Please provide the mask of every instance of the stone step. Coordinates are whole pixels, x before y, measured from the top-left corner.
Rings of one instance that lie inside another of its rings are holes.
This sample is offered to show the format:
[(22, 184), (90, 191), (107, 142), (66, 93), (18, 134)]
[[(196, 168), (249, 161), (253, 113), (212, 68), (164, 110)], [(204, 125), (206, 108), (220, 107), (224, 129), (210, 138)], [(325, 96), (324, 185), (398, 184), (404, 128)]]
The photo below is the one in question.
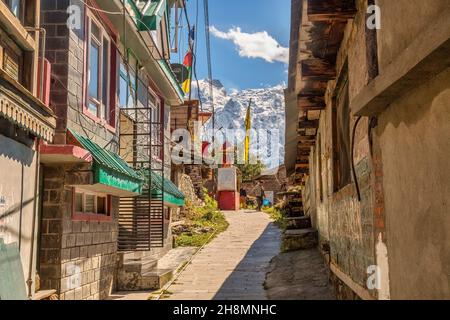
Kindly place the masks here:
[(167, 282), (171, 280), (175, 271), (174, 269), (158, 269), (142, 274), (142, 289), (147, 290), (158, 290), (162, 288)]
[(313, 248), (318, 245), (318, 231), (312, 228), (308, 228), (310, 229), (305, 229), (285, 230), (282, 237), (282, 251), (286, 252), (287, 251), (293, 251)]
[(285, 219), (286, 221), (286, 229), (290, 230), (297, 229), (308, 229), (312, 227), (311, 222), (311, 218), (306, 216), (303, 216), (299, 217), (289, 217)]
[(138, 258), (134, 259), (132, 258), (128, 258), (123, 261), (123, 265), (122, 267), (123, 271), (128, 272), (133, 272), (144, 273), (156, 268), (158, 264), (158, 260), (152, 257), (146, 257), (142, 258)]
[(120, 291), (132, 291), (155, 290), (162, 288), (173, 276), (181, 267), (187, 263), (196, 250), (196, 248), (188, 247), (181, 247), (169, 250), (160, 260), (154, 261), (150, 258), (133, 259), (133, 256), (127, 258), (119, 269), (118, 273), (117, 290)]

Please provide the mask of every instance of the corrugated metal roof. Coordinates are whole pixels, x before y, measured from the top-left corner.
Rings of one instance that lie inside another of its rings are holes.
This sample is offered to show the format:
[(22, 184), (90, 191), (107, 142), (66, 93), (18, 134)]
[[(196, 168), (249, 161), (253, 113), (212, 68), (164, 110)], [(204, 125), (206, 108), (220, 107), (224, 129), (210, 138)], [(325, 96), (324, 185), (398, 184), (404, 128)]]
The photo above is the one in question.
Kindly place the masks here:
[(151, 170), (151, 175), (152, 191), (157, 191), (162, 190), (164, 184), (164, 193), (167, 193), (177, 198), (181, 199), (185, 199), (185, 195), (181, 192), (173, 182), (168, 179), (164, 178), (160, 175), (152, 171)]
[(71, 134), (75, 137), (80, 144), (91, 153), (94, 159), (97, 163), (110, 169), (114, 171), (128, 176), (135, 179), (143, 180), (143, 177), (126, 163), (120, 156), (101, 147), (87, 138), (71, 130), (69, 130)]

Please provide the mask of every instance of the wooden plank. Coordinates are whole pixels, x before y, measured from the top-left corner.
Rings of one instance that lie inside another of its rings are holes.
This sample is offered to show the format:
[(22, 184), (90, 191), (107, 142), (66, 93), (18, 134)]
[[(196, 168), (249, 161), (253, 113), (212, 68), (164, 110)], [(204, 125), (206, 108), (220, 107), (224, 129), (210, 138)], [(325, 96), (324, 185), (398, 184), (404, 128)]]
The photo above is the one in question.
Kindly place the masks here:
[(329, 265), (330, 265), (330, 270), (341, 280), (354, 292), (363, 300), (376, 300), (370, 293), (368, 290), (357, 283), (353, 281), (353, 279), (348, 275), (342, 271), (340, 269), (332, 260)]
[(303, 174), (309, 174), (310, 170), (309, 172), (309, 168), (296, 168), (296, 173)]
[(299, 128), (315, 128), (315, 129), (319, 127), (319, 120), (304, 120), (299, 122)]
[(308, 17), (309, 21), (313, 22), (333, 20), (345, 20), (354, 18), (357, 11), (355, 3), (355, 0), (308, 0)]
[(299, 109), (302, 109), (307, 111), (312, 110), (321, 110), (325, 109), (326, 105), (324, 95), (324, 93), (310, 94), (306, 94), (300, 93), (298, 97), (297, 104)]
[(33, 298), (33, 300), (44, 300), (50, 298), (54, 295), (56, 294), (56, 290), (41, 290), (37, 292), (36, 292)]
[(333, 80), (336, 76), (336, 69), (334, 65), (324, 59), (316, 58), (312, 58), (310, 59), (306, 59), (301, 61), (301, 71), (302, 79), (305, 80), (312, 79), (312, 80), (316, 79), (323, 80)]

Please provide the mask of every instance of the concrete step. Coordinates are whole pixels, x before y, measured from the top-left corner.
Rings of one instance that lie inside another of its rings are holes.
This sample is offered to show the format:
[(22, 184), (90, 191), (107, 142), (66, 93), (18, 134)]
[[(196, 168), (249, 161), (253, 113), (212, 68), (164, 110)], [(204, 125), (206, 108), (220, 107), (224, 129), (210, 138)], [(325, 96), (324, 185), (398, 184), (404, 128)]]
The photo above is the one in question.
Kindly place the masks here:
[(182, 247), (179, 248), (171, 249), (162, 257), (158, 260), (147, 258), (133, 259), (133, 255), (127, 258), (119, 269), (118, 273), (117, 290), (120, 291), (133, 291), (154, 290), (161, 289), (185, 263), (189, 260), (196, 250), (196, 248)]
[(142, 274), (142, 287), (147, 290), (158, 290), (162, 288), (169, 281), (170, 281), (174, 274), (176, 270), (172, 269), (157, 269), (152, 271)]
[(312, 227), (311, 222), (311, 218), (306, 216), (302, 216), (300, 217), (290, 217), (286, 218), (286, 229), (290, 230), (297, 229), (308, 229)]
[(293, 251), (313, 248), (318, 245), (318, 232), (314, 229), (311, 228), (307, 229), (303, 229), (285, 230), (282, 237), (282, 251), (286, 252), (287, 251)]
[(158, 261), (158, 260), (152, 257), (144, 257), (142, 258), (137, 258), (135, 259), (131, 258), (127, 258), (123, 261), (123, 265), (122, 267), (123, 271), (127, 272), (131, 272), (144, 273), (149, 271), (157, 267)]

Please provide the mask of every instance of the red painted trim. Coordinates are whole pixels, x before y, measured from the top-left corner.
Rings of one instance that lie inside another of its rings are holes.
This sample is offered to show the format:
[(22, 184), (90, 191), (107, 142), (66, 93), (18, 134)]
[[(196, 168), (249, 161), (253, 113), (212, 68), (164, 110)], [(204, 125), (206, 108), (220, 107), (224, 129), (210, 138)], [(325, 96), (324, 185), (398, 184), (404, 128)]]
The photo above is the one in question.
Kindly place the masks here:
[(49, 155), (71, 155), (76, 158), (83, 160), (87, 162), (92, 162), (93, 158), (90, 152), (84, 149), (77, 146), (71, 145), (53, 145), (45, 144), (41, 143), (40, 149), (40, 153), (42, 154)]
[(111, 222), (113, 217), (104, 215), (99, 214), (79, 213), (73, 213), (72, 217), (72, 221), (80, 221), (99, 222)]
[(97, 3), (95, 0), (90, 0), (90, 6), (99, 9), (98, 11), (94, 12), (91, 9), (86, 7), (86, 10), (90, 10), (93, 14), (97, 16), (97, 18), (101, 20), (102, 23), (104, 23), (108, 30), (107, 30), (111, 37), (112, 36), (117, 37), (119, 33), (117, 29), (116, 29), (111, 21), (105, 13), (101, 11), (102, 9)]

